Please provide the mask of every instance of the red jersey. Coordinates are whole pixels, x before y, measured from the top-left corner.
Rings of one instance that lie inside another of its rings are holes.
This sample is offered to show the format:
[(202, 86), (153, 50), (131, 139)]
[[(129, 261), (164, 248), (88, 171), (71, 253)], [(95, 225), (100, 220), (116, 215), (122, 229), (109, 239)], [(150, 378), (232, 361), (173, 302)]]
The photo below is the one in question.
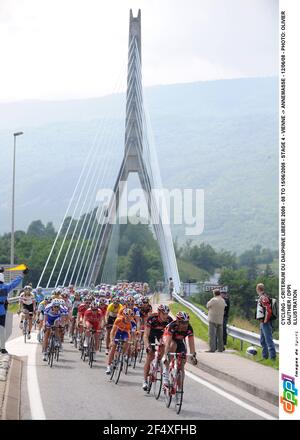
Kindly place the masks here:
[(90, 308), (86, 310), (84, 314), (85, 321), (87, 321), (93, 324), (99, 323), (104, 315), (103, 314), (101, 310), (97, 309), (97, 311), (92, 311)]
[(83, 303), (79, 305), (78, 310), (78, 314), (79, 318), (83, 318), (83, 317), (85, 313), (88, 309), (89, 305), (88, 307), (85, 303)]

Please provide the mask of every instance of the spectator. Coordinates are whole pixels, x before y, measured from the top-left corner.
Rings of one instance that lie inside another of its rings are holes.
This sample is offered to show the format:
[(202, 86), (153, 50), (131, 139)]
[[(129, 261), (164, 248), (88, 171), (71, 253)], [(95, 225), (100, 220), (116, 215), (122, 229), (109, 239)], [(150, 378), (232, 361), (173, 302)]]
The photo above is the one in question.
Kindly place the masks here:
[(174, 299), (173, 298), (172, 296), (174, 288), (174, 283), (172, 279), (172, 277), (170, 277), (169, 280), (169, 290), (170, 300)]
[(223, 324), (223, 346), (224, 344), (223, 350), (224, 352), (225, 347), (227, 344), (227, 325), (229, 316), (230, 304), (230, 300), (229, 295), (227, 292), (223, 291), (222, 293), (221, 291), (221, 295), (224, 300), (226, 304), (224, 311)]
[(226, 304), (223, 298), (221, 297), (219, 289), (214, 289), (213, 292), (214, 297), (207, 303), (208, 312), (209, 330), (209, 343), (210, 349), (206, 352), (215, 352), (217, 347), (219, 352), (223, 352), (223, 325), (224, 311)]
[(269, 298), (265, 292), (263, 283), (259, 283), (256, 287), (256, 291), (259, 296), (257, 302), (256, 319), (260, 320), (260, 341), (262, 348), (262, 356), (265, 360), (269, 358), (275, 360), (276, 358), (276, 351), (272, 335), (273, 330), (271, 322), (272, 311), (271, 302)]
[(4, 284), (4, 268), (2, 267), (0, 267), (0, 285), (3, 284)]
[[(4, 306), (7, 302), (8, 293), (19, 285), (23, 278), (22, 274), (21, 276), (16, 277), (11, 283), (4, 284), (4, 283), (0, 284), (0, 353), (5, 354), (7, 354), (7, 350), (5, 348), (6, 337), (5, 332), (5, 326), (7, 307)], [(23, 274), (27, 274), (28, 272), (28, 268), (26, 268), (23, 272)]]

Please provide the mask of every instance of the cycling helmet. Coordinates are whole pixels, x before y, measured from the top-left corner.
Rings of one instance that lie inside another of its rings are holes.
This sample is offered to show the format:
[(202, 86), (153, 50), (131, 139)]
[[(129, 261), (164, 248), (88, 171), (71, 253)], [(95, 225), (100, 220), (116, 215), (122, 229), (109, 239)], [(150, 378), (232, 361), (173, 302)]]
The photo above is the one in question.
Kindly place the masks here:
[(41, 293), (43, 289), (41, 288), (43, 287), (38, 286), (36, 289), (37, 292), (40, 293)]
[(130, 294), (126, 299), (126, 303), (129, 305), (133, 305), (134, 303), (134, 299)]
[(99, 298), (99, 303), (100, 307), (102, 305), (107, 305), (106, 299), (104, 298)]
[(120, 298), (117, 296), (114, 297), (112, 302), (114, 303), (112, 304), (119, 304), (120, 302)]
[(24, 291), (27, 291), (31, 292), (32, 291), (32, 287), (30, 285), (26, 285), (24, 288)]
[(46, 295), (44, 298), (45, 301), (51, 301), (51, 296), (50, 295)]
[(52, 299), (51, 306), (54, 307), (60, 307), (61, 305), (60, 300), (56, 299), (54, 299), (53, 301)]
[(129, 308), (125, 308), (123, 311), (123, 315), (128, 317), (132, 317), (134, 316), (134, 312), (130, 309)]
[(165, 313), (169, 313), (170, 311), (169, 307), (165, 304), (160, 304), (157, 309), (159, 311)]
[(90, 305), (90, 308), (93, 309), (98, 309), (99, 305), (96, 301), (92, 301)]
[(190, 317), (189, 317), (188, 313), (187, 313), (183, 311), (178, 311), (176, 315), (176, 319), (180, 321), (189, 321)]
[(142, 297), (141, 300), (143, 304), (149, 304), (149, 302), (150, 302), (148, 297), (144, 296), (146, 297)]
[(256, 348), (253, 346), (251, 346), (247, 348), (246, 353), (251, 356), (254, 356), (258, 354), (256, 353), (258, 353)]

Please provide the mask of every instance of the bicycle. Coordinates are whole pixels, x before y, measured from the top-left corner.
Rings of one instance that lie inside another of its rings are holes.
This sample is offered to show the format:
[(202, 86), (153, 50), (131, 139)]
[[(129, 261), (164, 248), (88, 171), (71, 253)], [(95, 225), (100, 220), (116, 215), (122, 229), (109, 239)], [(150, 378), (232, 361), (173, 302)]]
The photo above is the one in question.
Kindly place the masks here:
[(54, 326), (50, 326), (50, 333), (49, 337), (47, 350), (48, 356), (48, 363), (52, 369), (53, 363), (53, 359), (55, 358), (57, 362), (59, 358), (59, 341), (54, 331), (58, 328), (57, 327), (53, 325)]
[[(24, 338), (24, 343), (26, 343), (28, 334), (28, 330), (29, 322), (28, 324), (29, 318), (30, 313), (27, 310), (25, 313), (24, 309), (21, 313), (24, 315), (23, 328), (22, 327)], [(18, 313), (19, 315), (19, 312)]]
[(93, 361), (94, 363), (95, 344), (95, 334), (96, 332), (93, 328), (89, 330), (90, 334), (88, 344), (85, 348), (83, 343), (83, 361), (85, 362), (86, 357), (88, 357), (89, 361), (89, 365), (92, 369)]
[(162, 346), (163, 346), (162, 342), (161, 342), (157, 344), (153, 343), (149, 345), (157, 347), (159, 348), (155, 351), (155, 356), (150, 365), (150, 369), (148, 374), (147, 381), (148, 383), (147, 394), (151, 394), (150, 393), (152, 387), (152, 384), (154, 384), (154, 395), (157, 401), (159, 398), (161, 393), (162, 383), (162, 363), (161, 359), (162, 355)]
[(117, 345), (112, 365), (112, 369), (110, 377), (111, 382), (113, 378), (116, 373), (115, 380), (115, 384), (117, 384), (119, 380), (122, 370), (123, 370), (124, 358), (125, 355), (123, 351), (123, 346), (126, 342), (126, 340), (120, 339), (117, 340)]
[(102, 328), (99, 335), (99, 352), (101, 352), (104, 339), (105, 339), (105, 328)]
[(169, 369), (169, 376), (168, 385), (164, 385), (164, 396), (166, 407), (170, 407), (173, 395), (175, 397), (175, 405), (176, 413), (179, 414), (181, 410), (183, 399), (183, 392), (184, 373), (183, 369), (184, 369), (183, 361), (187, 356), (194, 357), (190, 354), (188, 355), (184, 352), (182, 353), (169, 353), (167, 357), (173, 356), (173, 358), (170, 362)]

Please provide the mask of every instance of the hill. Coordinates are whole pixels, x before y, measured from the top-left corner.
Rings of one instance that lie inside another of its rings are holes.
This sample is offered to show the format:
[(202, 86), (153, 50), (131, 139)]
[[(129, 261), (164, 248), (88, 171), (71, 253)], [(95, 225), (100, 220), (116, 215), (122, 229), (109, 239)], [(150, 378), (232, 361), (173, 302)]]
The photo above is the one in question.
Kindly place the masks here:
[[(278, 213), (277, 207), (278, 189), (278, 143), (277, 78), (250, 78), (152, 87), (145, 90), (160, 166), (163, 184), (168, 188), (202, 188), (205, 194), (204, 231), (199, 237), (185, 237), (182, 226), (173, 226), (173, 235), (178, 237), (180, 243), (189, 238), (210, 243), (217, 249), (223, 248), (240, 253), (258, 243), (265, 247), (277, 249)], [(6, 165), (5, 172), (0, 174), (0, 233), (10, 231), (11, 175), (13, 132), (20, 129), (24, 130), (24, 136), (18, 139), (17, 154), (16, 227), (25, 230), (31, 221), (39, 218), (45, 222), (52, 221), (58, 226), (67, 206), (88, 150), (102, 121), (110, 114), (108, 135), (114, 135), (116, 126), (120, 129), (118, 149), (109, 152), (118, 169), (123, 149), (124, 94), (92, 99), (57, 102), (23, 102), (0, 105), (0, 127), (1, 163)]]

